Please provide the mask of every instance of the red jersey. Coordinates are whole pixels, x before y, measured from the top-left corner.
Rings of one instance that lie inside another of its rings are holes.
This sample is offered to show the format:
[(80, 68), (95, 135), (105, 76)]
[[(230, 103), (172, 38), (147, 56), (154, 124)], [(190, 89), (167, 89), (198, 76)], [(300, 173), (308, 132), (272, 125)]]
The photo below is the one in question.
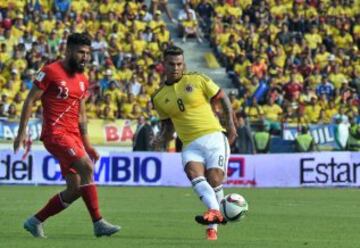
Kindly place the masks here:
[(88, 81), (86, 77), (83, 73), (79, 73), (69, 74), (63, 66), (61, 61), (57, 61), (43, 67), (38, 73), (34, 82), (36, 86), (44, 91), (41, 100), (43, 108), (43, 119), (41, 139), (42, 139), (51, 134), (58, 133), (70, 132), (79, 134), (79, 117), (80, 103), (81, 99), (86, 98), (88, 86)]

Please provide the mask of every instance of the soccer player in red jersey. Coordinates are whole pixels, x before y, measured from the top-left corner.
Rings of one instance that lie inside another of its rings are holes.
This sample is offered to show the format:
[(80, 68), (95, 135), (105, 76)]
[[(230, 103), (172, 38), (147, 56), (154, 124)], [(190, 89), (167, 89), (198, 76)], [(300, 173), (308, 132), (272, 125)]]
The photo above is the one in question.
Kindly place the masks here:
[(66, 189), (58, 194), (54, 195), (44, 207), (33, 216), (25, 221), (24, 228), (35, 237), (45, 238), (42, 223), (48, 218), (59, 213), (80, 197), (84, 200), (93, 222), (95, 235), (99, 237), (104, 235), (109, 236), (119, 231), (121, 227), (110, 224), (103, 219), (100, 213), (96, 186), (93, 181), (94, 164), (99, 158), (99, 154), (91, 145), (88, 139), (85, 106), (85, 100), (87, 95), (88, 81), (83, 73), (86, 64), (90, 59), (90, 53), (91, 39), (86, 33), (75, 33), (68, 36), (65, 58), (45, 66), (38, 73), (33, 86), (26, 99), (23, 106), (18, 133), (13, 145), (15, 153), (26, 139), (26, 127), (36, 100), (41, 98), (43, 109), (43, 123), (41, 139), (45, 147), (53, 156), (59, 160), (62, 174), (66, 181)]

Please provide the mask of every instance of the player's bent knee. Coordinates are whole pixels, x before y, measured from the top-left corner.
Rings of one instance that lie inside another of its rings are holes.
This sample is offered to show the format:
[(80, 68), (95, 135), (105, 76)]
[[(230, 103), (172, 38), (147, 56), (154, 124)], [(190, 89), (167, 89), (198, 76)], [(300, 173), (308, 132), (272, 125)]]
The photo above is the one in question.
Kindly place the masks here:
[(94, 171), (94, 167), (93, 167), (92, 163), (86, 163), (84, 166), (85, 174), (88, 175), (93, 175)]
[(200, 163), (193, 162), (189, 162), (185, 167), (185, 172), (188, 178), (191, 180), (195, 178), (200, 176), (204, 176), (204, 166)]
[(73, 195), (80, 194), (81, 190), (80, 192), (80, 185), (68, 185), (67, 189), (66, 189), (69, 193)]
[(79, 198), (81, 194), (79, 186), (70, 186), (68, 185), (66, 189), (61, 194), (63, 201), (69, 204), (70, 204)]
[(216, 187), (220, 185), (221, 185), (224, 179), (224, 172), (222, 170), (218, 169), (211, 169), (206, 172), (206, 176), (207, 180), (212, 187)]
[(64, 191), (65, 193), (73, 196), (74, 195), (80, 194), (80, 181), (78, 182), (68, 182), (67, 185), (66, 190)]
[(184, 171), (186, 172), (187, 177), (191, 180), (199, 176), (201, 175), (198, 175), (195, 171), (189, 170)]
[(212, 187), (214, 188), (220, 185), (221, 185), (223, 180), (218, 178), (207, 178), (207, 180)]
[(68, 195), (67, 193), (65, 198), (64, 196), (64, 201), (70, 204), (71, 203), (78, 199), (81, 195), (80, 188), (78, 190), (74, 189), (68, 192)]
[(94, 170), (93, 163), (87, 158), (82, 158), (75, 163), (74, 162), (74, 166), (77, 170), (77, 171), (81, 177), (85, 176), (89, 176), (93, 175)]
[(92, 182), (93, 173), (93, 169), (92, 165), (88, 164), (86, 164), (86, 166), (85, 164), (81, 173), (79, 173), (81, 178), (81, 184), (87, 184)]

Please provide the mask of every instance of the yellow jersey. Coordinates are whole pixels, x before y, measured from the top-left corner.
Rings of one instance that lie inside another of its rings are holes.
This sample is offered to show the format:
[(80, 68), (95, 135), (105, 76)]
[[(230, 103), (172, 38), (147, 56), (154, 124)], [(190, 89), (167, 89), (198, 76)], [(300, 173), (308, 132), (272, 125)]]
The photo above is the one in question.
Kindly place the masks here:
[(187, 145), (196, 139), (207, 134), (219, 131), (224, 131), (218, 119), (212, 110), (210, 102), (211, 98), (215, 96), (219, 92), (220, 88), (209, 78), (203, 74), (195, 73), (185, 73), (179, 81), (171, 85), (164, 84), (153, 96), (152, 98), (154, 106), (158, 112), (160, 120), (171, 119), (177, 134), (185, 146)]

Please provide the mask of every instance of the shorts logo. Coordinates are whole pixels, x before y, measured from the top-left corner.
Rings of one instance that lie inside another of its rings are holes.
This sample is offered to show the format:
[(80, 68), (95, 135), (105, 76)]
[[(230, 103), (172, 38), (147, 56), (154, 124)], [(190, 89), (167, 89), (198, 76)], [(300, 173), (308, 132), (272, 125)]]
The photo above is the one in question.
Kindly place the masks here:
[(193, 89), (192, 85), (188, 85), (185, 87), (185, 91), (189, 93), (193, 91)]
[(68, 152), (70, 156), (75, 156), (76, 154), (76, 153), (73, 148), (71, 148), (66, 151)]
[(85, 85), (83, 81), (80, 81), (79, 84), (80, 88), (82, 92), (85, 91)]
[(38, 72), (38, 73), (35, 78), (37, 81), (41, 82), (44, 78), (46, 74), (42, 71)]

